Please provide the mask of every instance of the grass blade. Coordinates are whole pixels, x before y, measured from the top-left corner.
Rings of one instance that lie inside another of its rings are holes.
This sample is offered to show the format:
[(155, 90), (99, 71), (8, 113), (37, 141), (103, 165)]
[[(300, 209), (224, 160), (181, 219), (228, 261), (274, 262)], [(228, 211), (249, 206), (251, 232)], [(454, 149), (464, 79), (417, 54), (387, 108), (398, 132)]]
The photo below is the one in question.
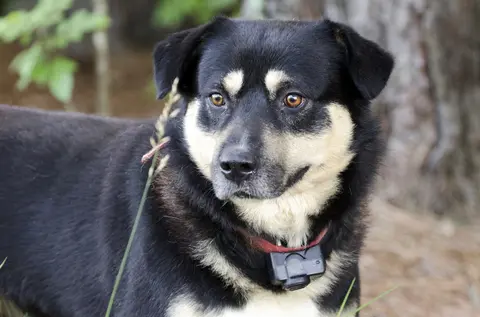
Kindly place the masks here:
[(362, 305), (356, 310), (355, 310), (353, 314), (348, 317), (354, 317), (356, 313), (360, 312), (360, 311), (376, 301), (382, 298), (391, 292), (398, 288), (398, 286), (396, 286), (386, 291), (375, 298), (366, 303)]
[(337, 317), (340, 317), (342, 314), (346, 304), (350, 295), (351, 291), (352, 290), (356, 280), (356, 278), (355, 277), (352, 281), (350, 286), (344, 298), (341, 306), (339, 311), (338, 312)]
[[(157, 164), (157, 158), (160, 147), (158, 147), (154, 139), (150, 139), (150, 142), (153, 148), (158, 148), (154, 152), (151, 165), (148, 171), (148, 176), (136, 216), (122, 260), (115, 281), (109, 301), (105, 317), (110, 317), (115, 298), (126, 264), (135, 235), (145, 204), (147, 195), (154, 177), (166, 164), (168, 159), (168, 155), (162, 158), (159, 163), (156, 171), (155, 171)], [(169, 97), (163, 108), (162, 114), (155, 125), (157, 132), (157, 139), (164, 142), (168, 142), (168, 138), (164, 138), (165, 125), (168, 118), (172, 116), (171, 109), (172, 105), (180, 99), (180, 95), (177, 94), (177, 87), (179, 79), (175, 77)]]
[(151, 165), (148, 172), (148, 176), (139, 207), (137, 213), (126, 248), (116, 277), (115, 282), (108, 305), (105, 317), (109, 317), (110, 316), (116, 294), (123, 274), (134, 237), (143, 211), (146, 200), (147, 195), (151, 185), (153, 178), (154, 171), (157, 159), (158, 152), (155, 152), (152, 161)]

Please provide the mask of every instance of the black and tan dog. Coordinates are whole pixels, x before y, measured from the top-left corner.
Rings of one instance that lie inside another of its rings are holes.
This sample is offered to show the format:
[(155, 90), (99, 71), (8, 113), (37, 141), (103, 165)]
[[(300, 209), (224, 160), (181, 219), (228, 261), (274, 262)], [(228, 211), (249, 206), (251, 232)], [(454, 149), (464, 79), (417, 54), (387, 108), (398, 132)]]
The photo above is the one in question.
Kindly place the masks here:
[[(169, 121), (166, 132), (171, 141), (160, 153), (170, 156), (167, 166), (156, 178), (150, 192), (115, 304), (114, 316), (223, 317), (269, 316), (282, 317), (318, 317), (335, 316), (352, 281), (356, 281), (345, 312), (351, 314), (358, 306), (359, 291), (358, 260), (366, 227), (365, 206), (382, 150), (378, 126), (368, 105), (386, 85), (394, 64), (391, 55), (345, 25), (326, 20), (318, 22), (251, 21), (217, 18), (210, 23), (172, 35), (154, 49), (154, 69), (159, 98), (168, 94), (176, 77), (181, 98), (178, 103), (179, 115)], [(121, 120), (2, 106), (0, 113), (0, 260), (7, 259), (0, 273), (0, 293), (15, 301), (21, 307), (40, 316), (103, 316), (142, 194), (150, 163), (142, 165), (140, 159), (150, 148), (149, 138), (155, 134), (155, 120)]]

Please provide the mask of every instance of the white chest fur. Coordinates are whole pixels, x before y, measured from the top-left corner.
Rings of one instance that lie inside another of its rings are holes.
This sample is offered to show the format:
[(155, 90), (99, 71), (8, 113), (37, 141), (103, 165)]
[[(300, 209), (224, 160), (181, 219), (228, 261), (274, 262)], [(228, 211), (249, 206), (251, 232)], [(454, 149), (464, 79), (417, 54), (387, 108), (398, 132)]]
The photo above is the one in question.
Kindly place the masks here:
[[(323, 276), (312, 281), (308, 286), (303, 289), (283, 294), (275, 294), (262, 289), (254, 284), (226, 260), (210, 241), (197, 246), (198, 252), (197, 256), (203, 264), (211, 269), (239, 291), (246, 291), (248, 295), (246, 305), (239, 309), (230, 308), (210, 309), (204, 307), (185, 291), (183, 295), (174, 298), (168, 309), (168, 317), (245, 317), (256, 316), (263, 317), (266, 313), (267, 317), (336, 317), (338, 313), (323, 311), (316, 304), (313, 299), (328, 293), (336, 280), (344, 265), (351, 260), (349, 255), (341, 252), (332, 252), (326, 266), (327, 270)], [(341, 316), (352, 316), (352, 310), (347, 314)]]
[[(251, 287), (247, 299), (246, 305), (238, 309), (233, 308), (209, 309), (205, 307), (186, 292), (174, 298), (168, 309), (168, 317), (265, 317), (337, 317), (337, 312), (323, 310), (315, 303), (314, 299), (329, 292), (342, 268), (341, 264), (349, 261), (348, 255), (337, 252), (333, 252), (330, 258), (327, 262), (327, 272), (320, 278), (313, 280), (308, 286), (303, 289), (282, 294), (275, 294), (258, 287)], [(239, 273), (232, 275), (237, 270), (224, 261), (222, 267), (218, 262), (208, 264), (216, 269), (215, 271), (230, 281), (247, 279), (244, 277), (240, 278)], [(351, 307), (340, 316), (345, 317), (352, 317), (355, 307)], [(239, 287), (248, 285), (247, 282), (233, 284)], [(217, 260), (222, 258), (218, 253)]]
[[(229, 308), (205, 310), (201, 309), (201, 305), (187, 296), (181, 296), (176, 298), (170, 307), (168, 317), (262, 317), (336, 317), (338, 313), (324, 311), (320, 310), (313, 300), (303, 292), (299, 293), (294, 292), (283, 295), (276, 295), (262, 291), (251, 296), (245, 306), (239, 309)], [(341, 317), (353, 316), (354, 308), (351, 307), (343, 312)]]

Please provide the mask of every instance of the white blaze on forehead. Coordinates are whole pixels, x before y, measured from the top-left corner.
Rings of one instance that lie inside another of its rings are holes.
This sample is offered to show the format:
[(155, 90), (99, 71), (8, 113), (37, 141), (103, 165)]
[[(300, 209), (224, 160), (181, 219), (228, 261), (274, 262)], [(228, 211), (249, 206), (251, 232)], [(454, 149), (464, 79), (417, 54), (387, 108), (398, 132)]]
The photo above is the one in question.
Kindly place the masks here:
[(243, 85), (244, 75), (243, 70), (237, 70), (229, 72), (223, 79), (222, 82), (225, 89), (231, 97), (234, 97), (241, 89)]
[(265, 85), (269, 93), (269, 95), (271, 99), (275, 98), (277, 92), (280, 87), (281, 84), (289, 80), (289, 78), (286, 74), (286, 73), (280, 70), (275, 70), (273, 69), (268, 71), (265, 77)]
[(285, 168), (288, 177), (305, 166), (311, 166), (303, 178), (279, 197), (272, 199), (261, 200), (233, 199), (241, 217), (255, 229), (266, 232), (274, 236), (287, 240), (288, 244), (293, 247), (301, 245), (309, 237), (310, 217), (319, 214), (326, 203), (337, 193), (340, 183), (339, 174), (346, 169), (354, 156), (349, 149), (352, 141), (354, 124), (346, 107), (333, 103), (327, 106), (330, 122), (329, 126), (318, 132), (302, 134), (294, 133), (282, 133), (266, 130), (263, 139), (266, 147), (264, 155), (277, 159)]

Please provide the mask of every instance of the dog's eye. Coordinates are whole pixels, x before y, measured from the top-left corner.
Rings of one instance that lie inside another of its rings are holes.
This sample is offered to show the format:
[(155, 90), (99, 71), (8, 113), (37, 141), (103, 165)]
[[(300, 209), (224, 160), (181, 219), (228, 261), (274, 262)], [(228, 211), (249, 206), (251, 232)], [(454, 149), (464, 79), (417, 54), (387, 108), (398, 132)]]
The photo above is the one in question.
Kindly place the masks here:
[(218, 106), (223, 106), (225, 103), (224, 99), (222, 95), (218, 93), (214, 93), (210, 95), (210, 99), (213, 104), (213, 105)]
[(293, 108), (299, 107), (303, 102), (304, 98), (301, 96), (297, 94), (292, 93), (287, 95), (284, 100), (284, 104), (288, 107)]

